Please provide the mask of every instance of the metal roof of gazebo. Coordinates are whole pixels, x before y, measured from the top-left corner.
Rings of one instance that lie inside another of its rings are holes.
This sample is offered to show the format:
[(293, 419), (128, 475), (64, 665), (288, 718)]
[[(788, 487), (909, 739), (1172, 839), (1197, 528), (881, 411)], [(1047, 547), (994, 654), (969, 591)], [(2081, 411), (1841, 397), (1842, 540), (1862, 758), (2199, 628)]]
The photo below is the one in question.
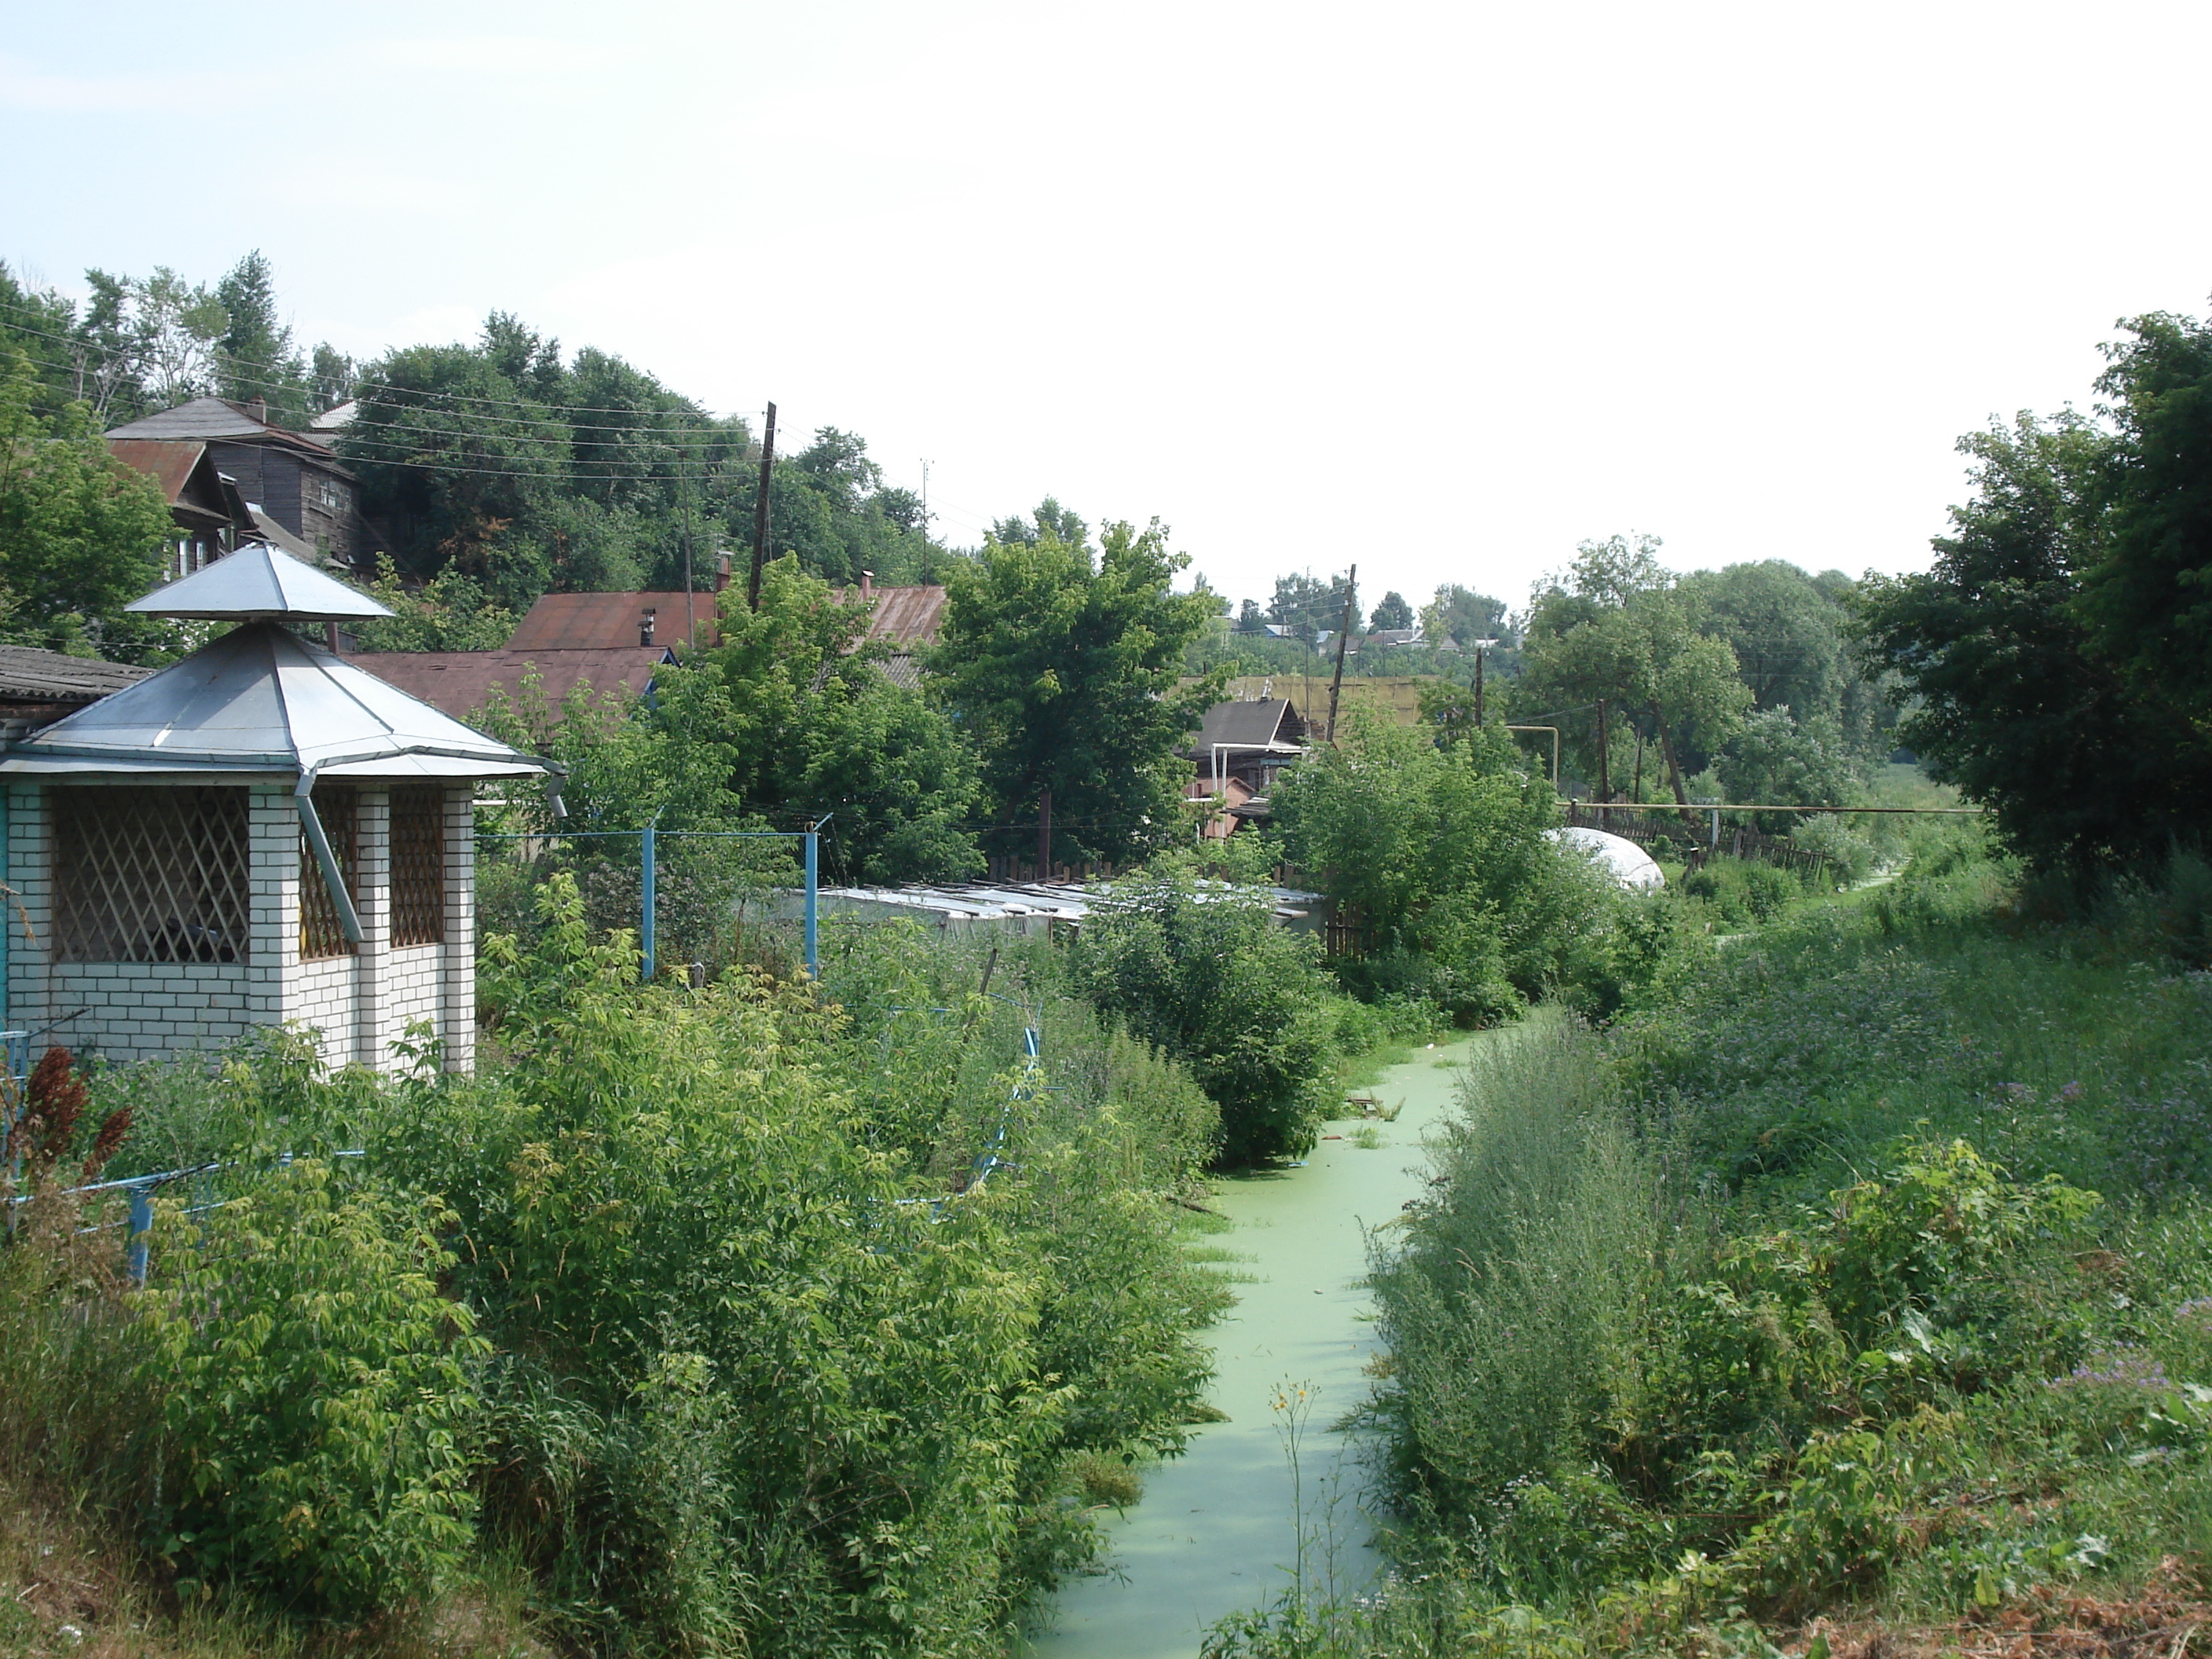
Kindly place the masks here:
[(191, 574), (161, 587), (124, 607), (131, 613), (191, 619), (325, 621), (390, 617), (395, 614), (379, 601), (295, 558), (266, 542), (249, 543)]
[(381, 604), (265, 544), (252, 544), (127, 606), (140, 614), (242, 619), (242, 625), (181, 660), (0, 751), (0, 773), (179, 782), (244, 774), (293, 777), (297, 812), (349, 939), (361, 940), (359, 921), (311, 797), (317, 781), (326, 779), (468, 779), (556, 773), (559, 769), (482, 734), (289, 631), (277, 619), (302, 622), (392, 615)]
[(272, 622), (244, 624), (182, 660), (54, 724), (0, 756), (0, 773), (313, 773), (328, 778), (483, 777), (544, 773), (546, 764), (486, 736)]

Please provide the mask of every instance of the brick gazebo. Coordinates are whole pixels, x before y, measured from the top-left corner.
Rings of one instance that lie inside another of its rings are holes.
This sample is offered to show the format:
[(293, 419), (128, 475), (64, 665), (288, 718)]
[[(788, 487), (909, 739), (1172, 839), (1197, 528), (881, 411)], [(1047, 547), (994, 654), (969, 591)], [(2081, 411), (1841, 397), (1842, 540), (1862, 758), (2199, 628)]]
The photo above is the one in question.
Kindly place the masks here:
[(547, 764), (485, 737), (301, 637), (289, 626), (390, 615), (376, 601), (264, 544), (252, 544), (132, 604), (143, 613), (241, 623), (191, 656), (0, 751), (0, 878), (21, 896), (0, 963), (0, 1024), (124, 1061), (224, 1046), (262, 1026), (291, 1022), (316, 1030), (326, 1063), (392, 1069), (393, 1043), (423, 1024), (441, 1041), (448, 1070), (471, 1066), (475, 1025), (473, 792), (477, 780), (544, 774)]

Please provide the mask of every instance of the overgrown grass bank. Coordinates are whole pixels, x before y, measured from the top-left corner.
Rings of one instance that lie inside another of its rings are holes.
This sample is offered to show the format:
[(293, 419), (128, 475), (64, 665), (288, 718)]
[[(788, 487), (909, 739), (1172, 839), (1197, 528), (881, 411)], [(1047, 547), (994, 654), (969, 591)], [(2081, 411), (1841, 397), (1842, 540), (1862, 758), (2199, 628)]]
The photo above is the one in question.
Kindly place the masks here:
[(1359, 1606), (1286, 1602), (1220, 1634), (1224, 1652), (1369, 1654), (1765, 1652), (1822, 1617), (1900, 1646), (1956, 1644), (1962, 1632), (2097, 1626), (2107, 1638), (2186, 1647), (2212, 1535), (2212, 978), (2189, 965), (2189, 871), (2070, 921), (2036, 921), (1985, 861), (1935, 854), (1864, 906), (1805, 908), (1748, 939), (1677, 953), (1644, 1000), (1602, 1032), (1554, 1018), (1491, 1049), (1468, 1078), (1465, 1114), (1437, 1154), (1437, 1195), (1382, 1237), (1374, 1273), (1389, 1351), (1373, 1415), (1398, 1516), (1394, 1578)]
[[(533, 941), (493, 951), (483, 981), (494, 1053), (477, 1078), (321, 1076), (299, 1039), (280, 1034), (211, 1075), (193, 1064), (94, 1074), (88, 1100), (50, 1079), (35, 1099), (22, 1206), (0, 1276), (0, 1574), (30, 1571), (0, 1594), (1, 1637), (30, 1649), (135, 1650), (564, 1651), (596, 1654), (995, 1655), (1022, 1604), (1091, 1554), (1093, 1513), (1127, 1497), (1133, 1470), (1179, 1446), (1207, 1372), (1196, 1336), (1225, 1293), (1181, 1251), (1182, 1194), (1218, 1144), (1218, 1112), (1183, 1070), (1060, 992), (1041, 963), (931, 943), (898, 927), (831, 931), (824, 950), (829, 1000), (804, 986), (742, 972), (702, 991), (636, 985), (629, 942), (590, 936), (573, 887), (556, 881)], [(65, 1198), (111, 1106), (134, 1112), (106, 1173), (220, 1163), (159, 1210), (146, 1288), (123, 1276), (119, 1234), (76, 1231), (107, 1216)], [(81, 1597), (36, 1564), (98, 1559), (108, 1589)]]

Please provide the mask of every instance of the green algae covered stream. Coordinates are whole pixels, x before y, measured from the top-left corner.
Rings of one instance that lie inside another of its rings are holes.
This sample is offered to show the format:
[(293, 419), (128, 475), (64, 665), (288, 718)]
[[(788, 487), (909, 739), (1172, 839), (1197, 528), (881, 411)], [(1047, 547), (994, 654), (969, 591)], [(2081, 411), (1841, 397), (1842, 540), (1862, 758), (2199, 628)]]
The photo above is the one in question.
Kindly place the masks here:
[(1186, 1455), (1152, 1469), (1141, 1502), (1106, 1527), (1109, 1571), (1063, 1586), (1021, 1650), (1030, 1659), (1192, 1659), (1208, 1626), (1228, 1613), (1269, 1601), (1290, 1585), (1300, 1510), (1273, 1401), (1281, 1384), (1306, 1384), (1310, 1392), (1302, 1457), (1305, 1530), (1324, 1535), (1306, 1559), (1310, 1583), (1333, 1571), (1340, 1590), (1355, 1588), (1379, 1567), (1359, 1504), (1362, 1469), (1331, 1424), (1364, 1398), (1374, 1342), (1365, 1275), (1367, 1230), (1391, 1220), (1424, 1188), (1423, 1135), (1447, 1115), (1470, 1039), (1456, 1039), (1389, 1069), (1370, 1091), (1385, 1108), (1403, 1104), (1393, 1122), (1335, 1121), (1304, 1166), (1220, 1182), (1213, 1204), (1233, 1229), (1208, 1241), (1235, 1257), (1238, 1303), (1212, 1332), (1217, 1376), (1208, 1398), (1228, 1419), (1194, 1431)]

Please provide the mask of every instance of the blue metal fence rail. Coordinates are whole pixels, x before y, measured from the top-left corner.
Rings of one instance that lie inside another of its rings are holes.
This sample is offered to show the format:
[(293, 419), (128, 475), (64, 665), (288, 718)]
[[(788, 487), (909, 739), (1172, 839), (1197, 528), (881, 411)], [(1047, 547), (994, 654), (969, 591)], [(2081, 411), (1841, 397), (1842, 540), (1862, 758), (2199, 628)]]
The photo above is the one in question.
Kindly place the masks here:
[[(1024, 1001), (986, 991), (985, 997), (1018, 1009), (1024, 1019), (1022, 1033), (1023, 1071), (1001, 1107), (998, 1122), (988, 1142), (971, 1164), (972, 1178), (958, 1192), (935, 1197), (917, 1197), (896, 1200), (901, 1207), (927, 1205), (933, 1225), (946, 1218), (952, 1202), (983, 1189), (991, 1174), (1000, 1169), (1012, 1170), (1018, 1168), (1000, 1157), (1012, 1128), (1015, 1106), (1052, 1090), (1035, 1081), (1042, 1066), (1042, 1017)], [(951, 1016), (956, 1009), (886, 1005), (882, 1011), (893, 1014), (913, 1012)]]
[[(161, 1188), (237, 1166), (233, 1164), (212, 1162), (192, 1166), (58, 1189), (53, 1196), (82, 1200), (117, 1193), (127, 1195), (128, 1214), (125, 1221), (96, 1223), (76, 1229), (80, 1237), (121, 1227), (126, 1227), (126, 1271), (134, 1283), (143, 1285), (147, 1280), (149, 1266), (149, 1237), (152, 1226), (154, 1197)], [(205, 1201), (186, 1206), (181, 1213), (189, 1216), (204, 1214), (226, 1206), (231, 1200), (210, 1197)], [(31, 1202), (34, 1194), (21, 1194), (7, 1196), (4, 1203), (10, 1228), (16, 1207)], [(331, 1153), (333, 1158), (362, 1158), (366, 1150), (352, 1149)], [(289, 1168), (295, 1160), (295, 1154), (282, 1154), (276, 1161), (278, 1168)]]
[(804, 895), (803, 929), (805, 961), (810, 978), (818, 980), (818, 847), (821, 830), (835, 815), (827, 815), (804, 832), (659, 830), (656, 820), (639, 830), (562, 831), (543, 834), (533, 832), (477, 832), (478, 840), (544, 841), (638, 837), (640, 841), (641, 885), (640, 941), (642, 978), (649, 981), (656, 973), (657, 843), (664, 836), (681, 839), (757, 839), (796, 841), (802, 844)]

